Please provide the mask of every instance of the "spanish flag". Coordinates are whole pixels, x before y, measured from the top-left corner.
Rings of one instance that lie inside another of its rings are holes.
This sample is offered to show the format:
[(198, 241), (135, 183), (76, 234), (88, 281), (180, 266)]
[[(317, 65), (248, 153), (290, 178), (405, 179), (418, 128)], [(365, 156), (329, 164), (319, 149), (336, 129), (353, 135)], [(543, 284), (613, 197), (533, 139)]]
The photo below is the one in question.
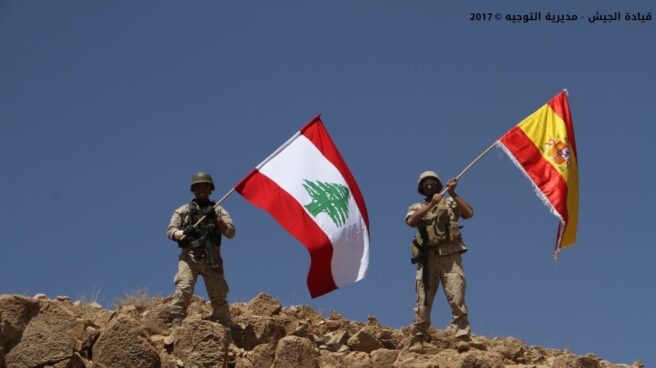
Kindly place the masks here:
[(556, 258), (561, 249), (573, 245), (576, 239), (578, 216), (579, 192), (579, 184), (577, 154), (573, 125), (567, 98), (567, 92), (564, 90), (505, 134), (498, 140), (497, 145), (505, 151), (518, 168), (520, 168), (531, 181), (537, 194), (560, 221), (554, 254)]

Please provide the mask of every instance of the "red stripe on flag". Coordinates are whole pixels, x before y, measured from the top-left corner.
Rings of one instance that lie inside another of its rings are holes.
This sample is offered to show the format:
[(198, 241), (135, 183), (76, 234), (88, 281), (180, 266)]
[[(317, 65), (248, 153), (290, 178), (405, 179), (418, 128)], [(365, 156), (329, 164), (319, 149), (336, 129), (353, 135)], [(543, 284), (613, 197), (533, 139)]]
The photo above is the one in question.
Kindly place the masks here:
[(324, 126), (318, 114), (307, 124), (299, 131), (316, 146), (331, 163), (336, 167), (347, 183), (362, 216), (369, 232), (369, 222), (368, 215), (364, 200), (356, 181)]
[(306, 247), (310, 254), (311, 262), (307, 280), (308, 287), (312, 298), (316, 298), (337, 288), (332, 276), (331, 264), (333, 249), (330, 240), (303, 208), (293, 197), (269, 178), (258, 171), (253, 169), (234, 189), (241, 194), (250, 202), (257, 207), (266, 211), (284, 228)]
[(567, 184), (560, 174), (549, 162), (545, 160), (533, 141), (528, 137), (522, 129), (516, 126), (499, 139), (514, 157), (534, 183), (546, 197), (565, 222), (566, 224), (568, 220), (567, 204), (566, 200), (567, 196)]
[(574, 159), (578, 161), (578, 157), (576, 148), (575, 137), (573, 128), (573, 124), (570, 111), (566, 93), (563, 91), (549, 101), (548, 104), (557, 116), (558, 115), (564, 122), (566, 127), (567, 135), (567, 139), (569, 140), (572, 150), (574, 154)]

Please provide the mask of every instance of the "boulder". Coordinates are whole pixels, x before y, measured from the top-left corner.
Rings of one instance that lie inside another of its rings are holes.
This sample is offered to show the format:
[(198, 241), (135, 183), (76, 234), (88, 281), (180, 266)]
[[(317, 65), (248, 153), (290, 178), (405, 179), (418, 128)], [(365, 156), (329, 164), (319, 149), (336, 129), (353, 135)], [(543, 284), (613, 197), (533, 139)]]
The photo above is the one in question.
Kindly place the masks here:
[(373, 366), (377, 368), (392, 368), (394, 363), (398, 356), (398, 351), (394, 350), (384, 349), (379, 349), (371, 352), (370, 354)]
[(247, 321), (247, 325), (252, 327), (256, 340), (256, 345), (267, 343), (271, 343), (275, 344), (286, 335), (285, 321), (275, 317), (270, 317), (250, 316)]
[(343, 366), (341, 360), (342, 356), (346, 353), (336, 353), (325, 350), (320, 350), (319, 359), (319, 366), (322, 368), (342, 368)]
[(40, 306), (38, 302), (30, 298), (20, 296), (8, 295), (0, 295), (0, 347), (6, 353), (20, 341), (24, 330), (31, 319), (39, 313)]
[(349, 339), (348, 331), (338, 331), (331, 333), (327, 334), (328, 340), (326, 343), (327, 350), (328, 349), (335, 352), (341, 350), (342, 346), (346, 344)]
[(238, 357), (235, 361), (234, 367), (237, 368), (252, 368), (257, 367), (253, 365), (251, 361), (247, 359), (242, 357)]
[(312, 342), (307, 339), (295, 336), (287, 336), (280, 340), (277, 345), (275, 358), (272, 367), (275, 368), (318, 368), (319, 366), (318, 359), (319, 353)]
[(214, 367), (222, 367), (227, 363), (228, 355), (228, 337), (226, 331), (222, 325), (212, 321), (204, 320), (194, 316), (185, 319), (182, 324), (174, 333), (173, 355), (182, 360), (185, 367), (195, 367), (195, 366), (207, 368)]
[(502, 367), (504, 362), (504, 358), (499, 353), (493, 352), (484, 351), (476, 350), (470, 350), (469, 352), (460, 356), (463, 358), (460, 364), (457, 368), (495, 368)]
[(111, 368), (127, 368), (138, 367), (147, 368), (160, 366), (160, 359), (157, 352), (151, 345), (147, 339), (145, 332), (138, 322), (129, 316), (122, 315), (118, 315), (108, 323), (106, 327), (100, 334), (92, 349), (94, 363), (102, 367)]
[(346, 367), (351, 368), (378, 368), (378, 366), (373, 365), (372, 359), (367, 353), (361, 352), (351, 352), (337, 353), (323, 350), (320, 352), (319, 363), (320, 368), (342, 368)]
[(507, 338), (505, 339), (500, 339), (496, 340), (491, 344), (491, 348), (490, 350), (498, 353), (506, 359), (515, 363), (521, 364), (526, 362), (529, 360), (526, 358), (527, 350), (527, 346), (517, 339), (513, 338)]
[(351, 350), (369, 353), (373, 351), (384, 347), (382, 343), (376, 338), (377, 332), (374, 326), (365, 326), (347, 340), (347, 345)]
[(344, 355), (342, 359), (343, 364), (342, 367), (361, 368), (379, 368), (374, 366), (371, 358), (367, 353), (363, 352), (359, 352), (355, 351), (356, 352), (349, 352)]
[(271, 344), (262, 344), (255, 347), (252, 352), (252, 362), (254, 367), (263, 368), (270, 368), (273, 364), (274, 358), (275, 360), (276, 349), (275, 345)]
[(9, 367), (34, 367), (53, 364), (71, 358), (74, 354), (76, 345), (83, 332), (83, 324), (76, 321), (74, 313), (55, 302), (43, 301), (37, 315), (30, 319), (22, 333), (20, 340), (13, 348), (6, 353), (5, 364)]
[(260, 293), (254, 298), (248, 302), (247, 307), (247, 313), (255, 316), (268, 317), (280, 314), (282, 307), (281, 303), (265, 293)]
[(448, 365), (440, 365), (440, 363), (435, 356), (415, 353), (409, 352), (402, 352), (394, 363), (392, 367), (399, 368), (442, 368), (446, 367), (453, 368), (455, 367)]
[(552, 363), (552, 368), (601, 368), (600, 361), (601, 359), (585, 356), (577, 356), (569, 354), (566, 354), (555, 357)]
[(153, 306), (153, 307), (142, 314), (142, 323), (144, 327), (149, 334), (161, 334), (168, 329), (171, 321), (172, 321), (172, 317), (170, 305), (164, 303), (160, 303)]
[(77, 354), (75, 354), (70, 358), (56, 363), (51, 367), (56, 368), (94, 368), (93, 363)]

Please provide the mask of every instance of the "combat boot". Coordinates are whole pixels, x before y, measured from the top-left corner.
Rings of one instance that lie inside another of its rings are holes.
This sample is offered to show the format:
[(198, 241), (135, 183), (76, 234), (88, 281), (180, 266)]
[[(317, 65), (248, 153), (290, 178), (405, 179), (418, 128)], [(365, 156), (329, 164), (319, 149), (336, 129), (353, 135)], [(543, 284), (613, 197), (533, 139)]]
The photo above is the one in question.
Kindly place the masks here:
[(423, 332), (416, 332), (412, 337), (409, 342), (408, 345), (407, 350), (411, 352), (419, 352), (423, 351), (424, 343), (426, 342), (427, 338), (426, 334)]

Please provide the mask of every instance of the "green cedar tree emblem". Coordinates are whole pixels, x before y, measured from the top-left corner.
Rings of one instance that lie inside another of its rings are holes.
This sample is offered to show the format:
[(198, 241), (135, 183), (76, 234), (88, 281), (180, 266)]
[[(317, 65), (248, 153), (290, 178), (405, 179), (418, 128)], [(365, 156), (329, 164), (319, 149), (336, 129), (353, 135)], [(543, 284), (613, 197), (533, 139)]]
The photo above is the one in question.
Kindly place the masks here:
[(304, 187), (308, 193), (312, 198), (312, 202), (304, 206), (314, 217), (323, 212), (325, 212), (338, 227), (342, 226), (348, 218), (348, 208), (350, 193), (348, 187), (344, 185), (333, 183), (329, 183), (318, 181), (311, 181), (304, 179)]

